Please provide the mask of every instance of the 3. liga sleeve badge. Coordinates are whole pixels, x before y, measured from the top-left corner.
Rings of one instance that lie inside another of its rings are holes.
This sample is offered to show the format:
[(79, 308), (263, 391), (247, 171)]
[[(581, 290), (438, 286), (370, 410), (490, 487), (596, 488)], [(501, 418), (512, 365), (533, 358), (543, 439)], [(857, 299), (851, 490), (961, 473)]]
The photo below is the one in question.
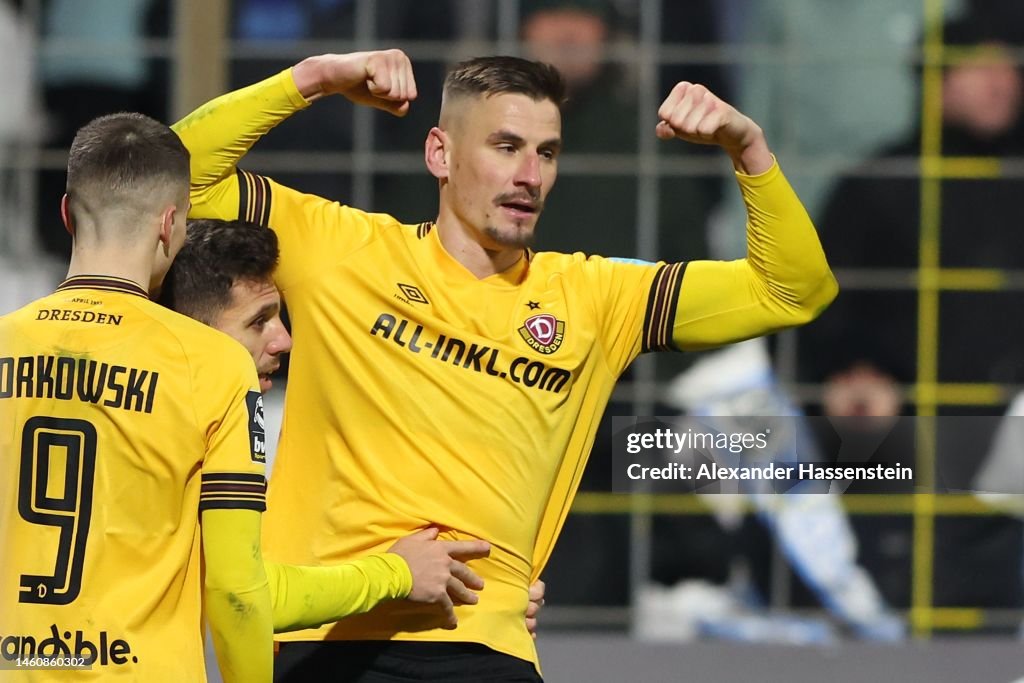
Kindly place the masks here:
[(517, 330), (523, 339), (533, 350), (546, 355), (554, 353), (561, 345), (565, 335), (565, 322), (557, 319), (552, 314), (539, 314), (526, 319), (522, 327)]
[(251, 451), (251, 458), (253, 462), (265, 463), (267, 450), (265, 431), (265, 423), (262, 394), (258, 391), (249, 391), (246, 398), (249, 420), (249, 432)]

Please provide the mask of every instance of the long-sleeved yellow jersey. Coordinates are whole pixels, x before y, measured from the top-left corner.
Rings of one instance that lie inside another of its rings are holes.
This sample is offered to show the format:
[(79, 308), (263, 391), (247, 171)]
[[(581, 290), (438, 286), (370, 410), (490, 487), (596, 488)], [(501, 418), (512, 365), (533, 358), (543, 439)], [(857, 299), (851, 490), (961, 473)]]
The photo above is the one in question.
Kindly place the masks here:
[(459, 626), (454, 632), (437, 629), (439, 613), (427, 606), (393, 602), (336, 624), (286, 637), (291, 640), (338, 639), (472, 641), (536, 663), (536, 651), (524, 623), (528, 584), (543, 570), (571, 504), (604, 409), (619, 375), (641, 351), (703, 347), (744, 339), (809, 320), (834, 297), (835, 285), (810, 221), (777, 166), (759, 176), (738, 178), (751, 212), (749, 258), (734, 262), (646, 263), (547, 252), (529, 253), (508, 271), (479, 280), (445, 251), (432, 222), (410, 225), (286, 188), (270, 179), (236, 169), (236, 163), (263, 133), (306, 104), (286, 73), (213, 101), (174, 126), (192, 154), (193, 217), (242, 218), (272, 227), (280, 238), (281, 262), (276, 277), (291, 314), (294, 343), (281, 439), (270, 489), (264, 537), (266, 556), (279, 562), (330, 564), (385, 548), (400, 537), (429, 524), (441, 525), (447, 538), (481, 538), (493, 543), (491, 557), (472, 564), (487, 582), (476, 606), (458, 608)]

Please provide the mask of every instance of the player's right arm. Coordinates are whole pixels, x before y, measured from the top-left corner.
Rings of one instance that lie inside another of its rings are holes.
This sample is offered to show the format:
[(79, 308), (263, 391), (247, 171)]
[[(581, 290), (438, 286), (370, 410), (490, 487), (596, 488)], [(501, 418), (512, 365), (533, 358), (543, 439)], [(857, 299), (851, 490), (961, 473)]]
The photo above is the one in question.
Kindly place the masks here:
[(260, 512), (242, 509), (207, 509), (202, 514), (202, 540), (206, 567), (204, 589), (204, 603), (221, 673), (225, 683), (271, 681), (273, 668), (272, 615), (271, 597), (260, 551)]
[(281, 251), (281, 266), (275, 277), (283, 290), (316, 270), (316, 259), (329, 253), (336, 257), (364, 241), (373, 232), (372, 220), (361, 212), (322, 198), (298, 192), (263, 176), (239, 170), (236, 166), (257, 140), (282, 121), (325, 94), (341, 94), (356, 103), (388, 110), (402, 116), (417, 93), (409, 59), (398, 50), (314, 56), (268, 79), (217, 98), (205, 104), (172, 126), (191, 154), (191, 218), (241, 219), (273, 228), (278, 235)]
[[(327, 54), (307, 58), (293, 67), (260, 82), (223, 95), (203, 105), (172, 126), (192, 155), (191, 172), (192, 194), (208, 200), (230, 214), (234, 207), (224, 203), (222, 196), (202, 196), (223, 181), (230, 178), (238, 162), (260, 138), (281, 122), (322, 96), (339, 93), (354, 103), (382, 109), (400, 116), (405, 114), (417, 93), (411, 65), (406, 55), (398, 50), (342, 54)], [(219, 193), (228, 193), (229, 187), (218, 188)]]
[(252, 359), (242, 345), (210, 330), (208, 336), (191, 340), (198, 347), (191, 355), (194, 411), (199, 429), (205, 441), (205, 454), (202, 464), (199, 509), (205, 567), (204, 603), (222, 676), (226, 683), (270, 681), (272, 677), (272, 616), (271, 597), (261, 553), (261, 514), (265, 509), (266, 492), (262, 400)]

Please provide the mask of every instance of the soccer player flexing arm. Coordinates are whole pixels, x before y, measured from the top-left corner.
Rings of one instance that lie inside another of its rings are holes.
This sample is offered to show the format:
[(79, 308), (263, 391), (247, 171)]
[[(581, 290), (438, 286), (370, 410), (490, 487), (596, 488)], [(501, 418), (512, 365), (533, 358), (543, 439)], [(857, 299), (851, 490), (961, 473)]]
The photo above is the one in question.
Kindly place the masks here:
[(572, 501), (600, 419), (617, 377), (641, 351), (709, 348), (809, 322), (832, 300), (837, 290), (812, 224), (772, 157), (759, 126), (701, 86), (681, 82), (659, 109), (656, 135), (720, 146), (732, 159), (748, 210), (748, 258), (732, 262), (634, 263), (529, 250), (537, 219), (557, 174), (564, 86), (558, 73), (546, 65), (508, 57), (479, 58), (457, 65), (446, 78), (440, 121), (427, 135), (424, 161), (439, 185), (440, 210), (436, 221), (412, 225), (295, 191), (235, 167), (242, 155), (271, 127), (323, 95), (342, 94), (352, 101), (403, 114), (417, 94), (406, 55), (386, 51), (312, 57), (277, 76), (208, 103), (174, 126), (193, 154), (193, 216), (248, 219), (274, 228), (281, 242), (281, 262), (275, 277), (291, 311), (295, 346), (266, 531), (266, 553), (276, 561), (329, 564), (385, 548), (397, 538), (429, 521), (446, 527), (449, 538), (487, 538), (492, 555), (476, 565), (486, 584), (474, 609), (461, 611), (458, 632), (439, 630), (436, 609), (393, 602), (330, 626), (288, 636), (278, 661), (280, 680), (315, 680), (317, 675), (399, 681), (428, 654), (431, 674), (447, 680), (478, 680), (484, 670), (495, 680), (536, 680), (537, 653), (522, 621), (530, 581), (541, 574)]

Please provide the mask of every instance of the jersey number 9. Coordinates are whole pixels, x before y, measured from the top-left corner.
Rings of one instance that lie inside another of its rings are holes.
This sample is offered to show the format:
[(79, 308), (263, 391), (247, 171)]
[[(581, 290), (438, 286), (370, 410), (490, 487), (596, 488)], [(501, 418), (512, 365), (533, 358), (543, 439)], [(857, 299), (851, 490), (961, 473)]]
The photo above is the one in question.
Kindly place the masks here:
[(91, 423), (78, 419), (66, 419), (38, 416), (28, 419), (23, 432), (20, 468), (18, 506), (21, 517), (30, 523), (59, 529), (58, 548), (53, 574), (47, 576), (25, 574), (21, 576), (19, 603), (70, 604), (78, 597), (81, 587), (86, 542), (90, 526), (97, 443), (96, 430)]

